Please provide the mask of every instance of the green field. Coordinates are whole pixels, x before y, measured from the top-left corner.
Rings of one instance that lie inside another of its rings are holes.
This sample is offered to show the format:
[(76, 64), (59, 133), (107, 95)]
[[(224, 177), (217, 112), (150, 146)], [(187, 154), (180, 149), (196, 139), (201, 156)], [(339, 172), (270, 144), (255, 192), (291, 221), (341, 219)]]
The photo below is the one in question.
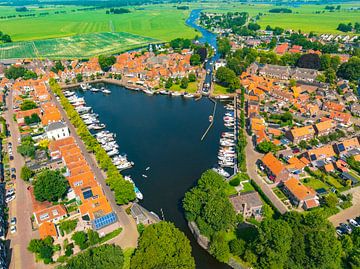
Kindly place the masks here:
[[(274, 27), (277, 26), (287, 29), (299, 30), (300, 29), (304, 32), (308, 32), (313, 31), (319, 33), (335, 33), (340, 34), (341, 32), (336, 30), (339, 23), (360, 22), (360, 10), (351, 10), (351, 8), (359, 8), (360, 6), (359, 2), (352, 3), (342, 4), (344, 3), (334, 4), (334, 6), (341, 5), (341, 10), (333, 12), (325, 11), (325, 6), (327, 5), (303, 5), (298, 7), (288, 6), (278, 6), (267, 4), (256, 4), (234, 3), (211, 3), (207, 5), (202, 5), (205, 11), (212, 12), (248, 12), (251, 16), (255, 16), (260, 13), (264, 14), (258, 22), (264, 30), (267, 25)], [(291, 9), (294, 12), (290, 14), (282, 14), (270, 13), (267, 11), (276, 7), (283, 7)], [(315, 14), (316, 11), (324, 11), (326, 13)]]
[[(174, 7), (170, 5), (149, 5), (149, 6), (130, 8), (131, 13), (126, 14), (110, 15), (105, 13), (107, 9), (71, 12), (77, 7), (59, 7), (58, 10), (67, 10), (67, 14), (55, 14), (53, 9), (49, 15), (40, 17), (28, 18), (17, 18), (0, 20), (1, 30), (11, 35), (13, 41), (19, 41), (70, 36), (77, 34), (107, 32), (125, 32), (158, 39), (164, 41), (168, 41), (177, 37), (192, 38), (197, 34), (195, 30), (185, 25), (185, 21), (191, 11), (178, 10)], [(1, 7), (0, 12), (9, 13), (9, 9), (15, 9), (12, 7)], [(12, 13), (19, 14), (12, 11)]]
[(139, 47), (145, 46), (150, 43), (154, 43), (159, 42), (159, 40), (127, 33), (111, 33), (98, 33), (77, 35), (70, 37), (41, 40), (18, 42), (0, 45), (0, 59), (21, 58), (50, 58), (54, 59), (59, 58), (87, 58), (94, 55), (117, 53)]

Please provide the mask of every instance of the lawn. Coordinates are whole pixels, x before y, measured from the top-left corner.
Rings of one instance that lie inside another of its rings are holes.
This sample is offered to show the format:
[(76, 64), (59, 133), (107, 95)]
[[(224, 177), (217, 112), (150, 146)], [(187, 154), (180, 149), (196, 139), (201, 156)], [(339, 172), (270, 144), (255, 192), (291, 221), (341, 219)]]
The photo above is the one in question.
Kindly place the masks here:
[(196, 93), (197, 89), (198, 91), (197, 84), (199, 82), (189, 82), (188, 87), (185, 89), (180, 88), (180, 84), (173, 84), (171, 88), (170, 87), (170, 91), (183, 91), (189, 93)]
[(227, 94), (232, 93), (229, 90), (229, 88), (224, 87), (216, 83), (214, 83), (214, 87), (213, 94), (218, 95)]
[(345, 186), (343, 186), (343, 185), (339, 183), (339, 181), (335, 178), (329, 175), (327, 175), (326, 178), (326, 182), (337, 189), (339, 189)]
[(157, 43), (159, 40), (122, 32), (118, 33), (112, 33), (108, 32), (104, 33), (82, 34), (69, 37), (41, 40), (18, 42), (11, 43), (0, 45), (0, 59), (21, 58), (31, 58), (36, 57), (45, 58), (87, 58), (94, 55), (118, 53), (124, 51), (135, 48), (145, 46), (150, 43)]
[(242, 184), (244, 188), (241, 190), (241, 194), (242, 193), (250, 192), (255, 190), (251, 184), (250, 182), (246, 182), (242, 183)]
[(237, 195), (236, 194), (238, 193), (235, 188), (236, 187), (234, 187), (229, 184), (227, 184), (226, 187), (225, 192), (227, 196)]
[(281, 201), (288, 200), (288, 199), (281, 189), (279, 187), (275, 187), (273, 190), (275, 194), (276, 194)]
[(305, 184), (304, 180), (305, 179), (301, 180), (304, 185), (312, 188), (315, 190), (323, 188), (327, 190), (329, 189), (329, 186), (325, 183), (317, 179), (310, 177), (311, 178), (307, 178), (308, 183), (307, 181)]

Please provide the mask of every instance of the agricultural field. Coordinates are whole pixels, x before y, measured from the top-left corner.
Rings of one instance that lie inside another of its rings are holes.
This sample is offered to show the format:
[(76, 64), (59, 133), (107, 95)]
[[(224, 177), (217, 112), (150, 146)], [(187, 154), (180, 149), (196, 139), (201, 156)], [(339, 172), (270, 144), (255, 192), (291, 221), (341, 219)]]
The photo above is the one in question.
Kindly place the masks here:
[(8, 44), (0, 45), (0, 59), (21, 58), (49, 58), (53, 59), (62, 58), (87, 58), (94, 55), (119, 53), (131, 49), (145, 46), (151, 43), (158, 43), (159, 40), (127, 33), (120, 32), (114, 33), (106, 32), (108, 33), (98, 33), (77, 35), (70, 37), (49, 39), (9, 43)]
[[(91, 10), (85, 11), (76, 11), (79, 7), (59, 7), (57, 11), (66, 11), (66, 13), (56, 14), (52, 7), (47, 8), (52, 10), (49, 15), (24, 18), (17, 18), (0, 20), (1, 32), (9, 33), (14, 41), (19, 41), (54, 38), (70, 36), (78, 34), (108, 32), (125, 32), (157, 39), (164, 41), (168, 41), (177, 37), (192, 38), (198, 33), (194, 30), (184, 24), (190, 12), (189, 10), (178, 10), (171, 5), (149, 5), (149, 6), (129, 8), (132, 13), (122, 14), (106, 14), (106, 9)], [(11, 7), (0, 7), (0, 13), (2, 9), (8, 14)], [(25, 11), (20, 14), (26, 14)], [(40, 11), (36, 10), (37, 14)]]
[[(334, 6), (340, 5), (341, 7), (340, 11), (330, 12), (325, 10), (325, 5), (304, 5), (295, 7), (293, 6), (276, 6), (268, 4), (256, 4), (234, 3), (220, 3), (218, 4), (214, 3), (204, 6), (204, 10), (210, 12), (248, 12), (251, 16), (255, 16), (261, 13), (263, 14), (257, 22), (261, 25), (263, 30), (268, 25), (273, 27), (278, 26), (287, 29), (300, 30), (304, 32), (331, 33), (340, 34), (341, 32), (336, 30), (339, 23), (360, 22), (360, 4), (355, 2), (356, 3), (350, 3), (342, 4), (344, 3), (334, 4)], [(276, 7), (282, 7), (291, 9), (294, 12), (289, 14), (281, 13), (270, 13), (267, 11)], [(317, 10), (321, 12), (320, 14), (316, 14)]]

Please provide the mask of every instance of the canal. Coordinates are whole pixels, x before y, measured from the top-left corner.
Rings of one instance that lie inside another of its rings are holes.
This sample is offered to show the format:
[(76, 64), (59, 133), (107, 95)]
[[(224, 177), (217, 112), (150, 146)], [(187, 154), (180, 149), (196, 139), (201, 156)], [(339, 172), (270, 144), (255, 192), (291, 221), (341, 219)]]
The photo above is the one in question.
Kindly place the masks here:
[[(128, 154), (128, 159), (135, 162), (135, 166), (131, 169), (123, 171), (122, 175), (131, 175), (144, 196), (144, 200), (140, 202), (145, 208), (156, 213), (160, 216), (162, 208), (165, 220), (172, 222), (185, 233), (190, 240), (197, 267), (199, 269), (217, 268), (222, 269), (230, 267), (217, 261), (197, 244), (187, 225), (181, 204), (185, 192), (195, 185), (197, 180), (204, 171), (214, 166), (217, 161), (217, 154), (221, 132), (224, 130), (222, 118), (225, 112), (223, 105), (218, 103), (213, 126), (204, 140), (200, 140), (209, 123), (209, 117), (213, 109), (213, 103), (207, 98), (203, 98), (197, 101), (193, 99), (185, 99), (181, 97), (158, 96), (149, 96), (141, 92), (135, 92), (116, 85), (106, 85), (112, 92), (110, 96), (105, 96), (101, 93), (83, 92), (78, 92), (79, 96), (84, 96), (87, 105), (92, 107), (94, 112), (99, 114), (99, 120), (106, 125), (108, 130), (117, 134), (117, 141), (120, 147), (120, 152)], [(147, 174), (147, 179), (141, 176)], [(146, 171), (147, 166), (151, 168)]]

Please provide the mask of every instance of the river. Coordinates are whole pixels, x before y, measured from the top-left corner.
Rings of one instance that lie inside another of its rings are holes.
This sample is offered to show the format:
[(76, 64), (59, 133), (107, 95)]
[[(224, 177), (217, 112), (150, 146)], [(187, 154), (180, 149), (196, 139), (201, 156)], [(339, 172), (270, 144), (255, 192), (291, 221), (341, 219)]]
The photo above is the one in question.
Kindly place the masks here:
[[(172, 222), (186, 234), (190, 241), (197, 269), (229, 269), (228, 265), (219, 262), (197, 244), (187, 225), (182, 207), (182, 200), (186, 191), (195, 185), (198, 179), (204, 171), (216, 165), (220, 136), (224, 128), (222, 118), (225, 112), (223, 105), (218, 103), (213, 126), (203, 141), (199, 141), (209, 124), (209, 117), (213, 109), (213, 104), (207, 97), (197, 101), (180, 97), (158, 96), (149, 96), (141, 92), (135, 92), (116, 85), (106, 85), (113, 92), (108, 96), (104, 96), (100, 93), (84, 92), (78, 92), (79, 96), (84, 96), (87, 105), (92, 107), (95, 113), (99, 113), (99, 120), (106, 125), (108, 130), (117, 134), (117, 141), (120, 147), (120, 152), (128, 154), (128, 159), (135, 162), (135, 166), (131, 169), (123, 171), (122, 175), (131, 175), (144, 196), (140, 204), (149, 210), (154, 212), (161, 216), (161, 208), (163, 212), (165, 220)], [(186, 23), (202, 32), (201, 42), (207, 42), (216, 48), (216, 35), (196, 25), (196, 20), (199, 16), (200, 10), (193, 10)], [(217, 54), (209, 62), (218, 58)], [(142, 175), (147, 174), (146, 180)], [(146, 171), (147, 166), (151, 168)]]

